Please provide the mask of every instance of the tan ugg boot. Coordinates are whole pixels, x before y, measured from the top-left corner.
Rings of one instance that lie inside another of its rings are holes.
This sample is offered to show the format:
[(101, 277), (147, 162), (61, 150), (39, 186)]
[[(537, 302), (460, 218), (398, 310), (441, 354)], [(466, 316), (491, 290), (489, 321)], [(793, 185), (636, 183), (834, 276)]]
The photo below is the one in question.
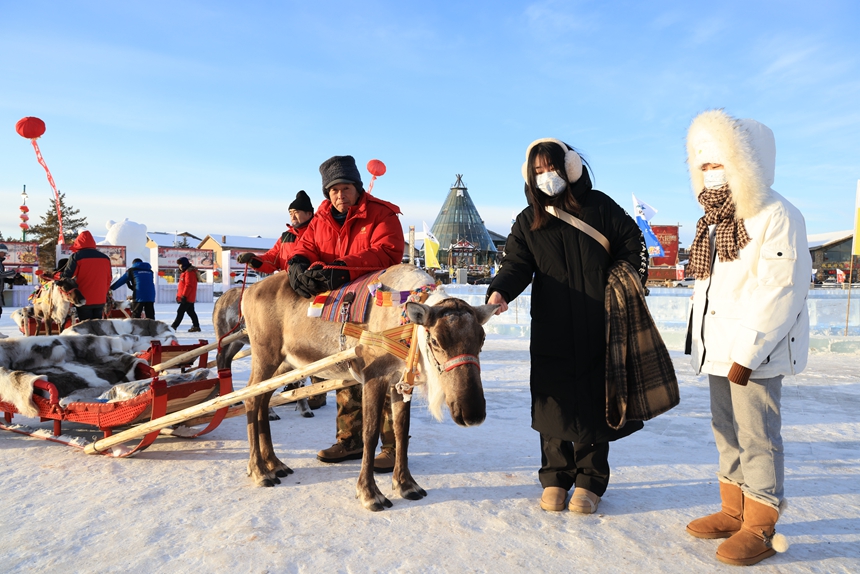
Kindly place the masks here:
[(746, 497), (744, 503), (743, 523), (741, 529), (718, 547), (716, 554), (717, 559), (724, 563), (732, 565), (752, 565), (779, 552), (784, 552), (790, 547), (785, 537), (775, 533), (775, 525), (780, 514), (776, 509)]
[(695, 520), (689, 523), (686, 528), (687, 532), (695, 537), (705, 539), (728, 538), (740, 530), (743, 522), (743, 504), (744, 500), (742, 490), (739, 486), (728, 483), (720, 482), (720, 494), (722, 502), (722, 507), (721, 511)]
[(547, 511), (552, 511), (554, 512), (563, 510), (565, 505), (565, 501), (567, 497), (567, 492), (564, 488), (551, 486), (544, 489), (540, 502), (541, 508)]

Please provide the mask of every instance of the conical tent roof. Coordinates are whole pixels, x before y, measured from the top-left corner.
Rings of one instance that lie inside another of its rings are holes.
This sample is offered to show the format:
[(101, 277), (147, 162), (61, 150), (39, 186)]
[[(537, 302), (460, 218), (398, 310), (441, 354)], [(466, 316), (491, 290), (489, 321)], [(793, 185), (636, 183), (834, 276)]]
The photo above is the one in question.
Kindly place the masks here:
[(458, 174), (457, 179), (450, 191), (431, 229), (439, 242), (439, 251), (447, 251), (453, 245), (465, 241), (472, 245), (479, 252), (496, 252), (497, 250), (462, 180), (462, 175)]

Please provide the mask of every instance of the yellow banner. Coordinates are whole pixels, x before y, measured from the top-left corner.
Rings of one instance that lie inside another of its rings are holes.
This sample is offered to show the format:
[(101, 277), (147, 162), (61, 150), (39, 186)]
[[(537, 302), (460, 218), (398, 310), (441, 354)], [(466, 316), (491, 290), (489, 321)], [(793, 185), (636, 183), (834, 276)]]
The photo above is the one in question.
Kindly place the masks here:
[(425, 239), (424, 243), (425, 257), (425, 268), (432, 268), (439, 269), (440, 267), (437, 257), (439, 246), (439, 244), (433, 242)]

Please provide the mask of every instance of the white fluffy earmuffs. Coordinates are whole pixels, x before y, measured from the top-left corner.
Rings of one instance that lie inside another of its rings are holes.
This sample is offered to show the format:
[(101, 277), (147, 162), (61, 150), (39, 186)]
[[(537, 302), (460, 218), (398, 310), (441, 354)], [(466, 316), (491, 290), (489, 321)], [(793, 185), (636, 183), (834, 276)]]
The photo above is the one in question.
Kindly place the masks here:
[(529, 145), (526, 151), (526, 160), (522, 166), (522, 174), (525, 181), (528, 182), (528, 160), (529, 154), (533, 147), (540, 143), (549, 142), (557, 144), (565, 151), (564, 168), (568, 181), (573, 183), (579, 180), (582, 174), (583, 167), (581, 158), (578, 153), (569, 148), (566, 144), (559, 140), (554, 138), (543, 138), (534, 141)]

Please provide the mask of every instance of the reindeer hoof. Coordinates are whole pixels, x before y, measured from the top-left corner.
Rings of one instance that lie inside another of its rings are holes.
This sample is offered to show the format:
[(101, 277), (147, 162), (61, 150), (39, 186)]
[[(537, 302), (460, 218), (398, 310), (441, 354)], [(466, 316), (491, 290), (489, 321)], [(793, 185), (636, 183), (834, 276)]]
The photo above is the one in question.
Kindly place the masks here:
[(370, 511), (377, 512), (384, 510), (386, 508), (390, 508), (394, 505), (385, 497), (382, 502), (375, 501), (367, 507)]
[(271, 421), (276, 421), (280, 420), (280, 419), (279, 415), (274, 412), (275, 411), (270, 410), (268, 416), (268, 420)]
[(419, 500), (426, 496), (427, 492), (422, 489), (418, 489), (417, 491), (410, 491), (403, 494), (403, 498), (410, 500)]
[(272, 480), (268, 479), (263, 479), (262, 481), (257, 484), (262, 487), (273, 487), (276, 485), (275, 484)]
[(301, 415), (306, 418), (311, 418), (315, 416), (313, 412), (309, 411), (306, 412)]
[(294, 472), (291, 468), (287, 467), (282, 468), (276, 471), (276, 477), (285, 477), (293, 473)]

